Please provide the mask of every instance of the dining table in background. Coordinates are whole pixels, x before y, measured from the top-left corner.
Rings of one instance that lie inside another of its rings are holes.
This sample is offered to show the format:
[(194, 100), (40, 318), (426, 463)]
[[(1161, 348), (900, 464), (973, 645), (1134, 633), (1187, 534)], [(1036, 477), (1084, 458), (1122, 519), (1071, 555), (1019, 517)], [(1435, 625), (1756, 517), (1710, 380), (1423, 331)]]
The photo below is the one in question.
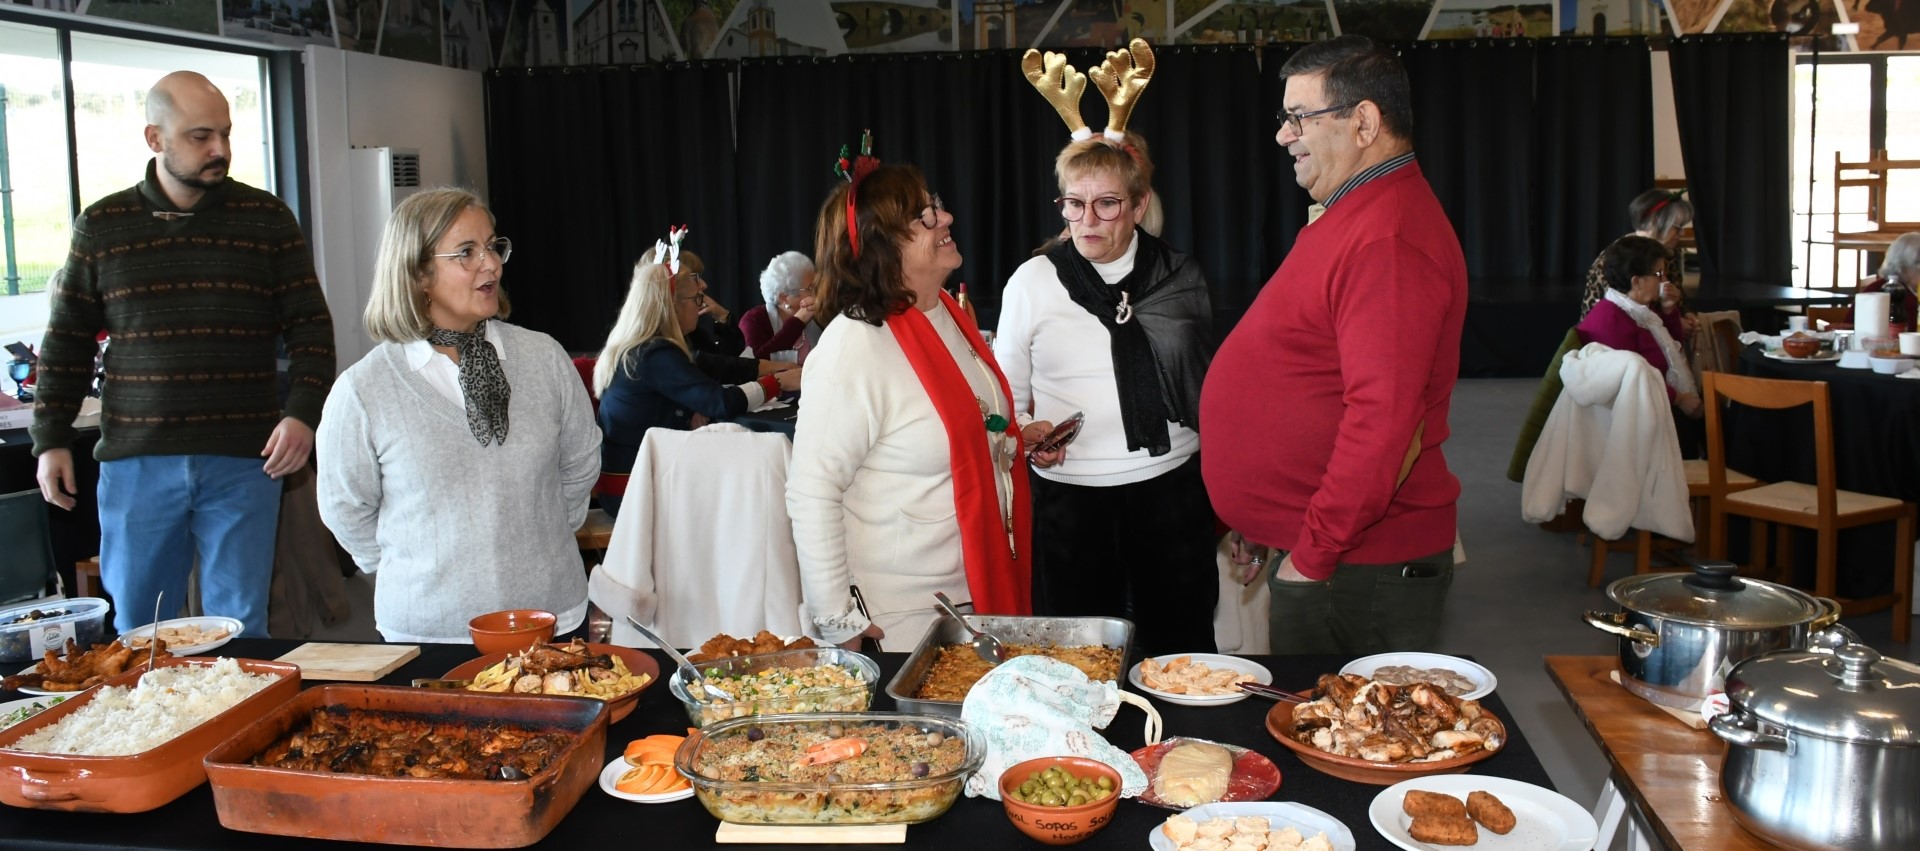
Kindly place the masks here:
[[(338, 851), (395, 847), (268, 836), (228, 830), (220, 826), (209, 787), (203, 784), (176, 801), (144, 814), (111, 815), (0, 807), (0, 843), (9, 849), (114, 850), (147, 849)], [(1268, 734), (1263, 721), (1273, 703), (1256, 697), (1221, 707), (1183, 707), (1150, 698), (1165, 720), (1165, 735), (1201, 738), (1248, 747), (1273, 761), (1282, 775), (1281, 787), (1269, 799), (1295, 802), (1322, 810), (1343, 822), (1356, 837), (1358, 851), (1388, 851), (1395, 847), (1371, 826), (1367, 808), (1384, 787), (1339, 780), (1308, 766)], [(615, 799), (594, 786), (537, 847), (578, 851), (643, 842), (648, 848), (680, 849), (715, 847), (717, 820), (695, 799), (649, 805)], [(905, 848), (941, 851), (1046, 847), (1021, 835), (995, 800), (962, 797), (945, 816), (908, 828)], [(685, 710), (661, 683), (644, 690), (632, 715), (609, 727), (605, 759), (618, 759), (628, 741), (656, 733), (684, 733), (689, 725)], [(1496, 692), (1481, 702), (1507, 725), (1509, 740), (1501, 752), (1473, 766), (1468, 773), (1513, 779), (1551, 789), (1552, 783), (1527, 739)], [(1131, 800), (1122, 801), (1107, 828), (1075, 847), (1086, 849), (1139, 849), (1172, 811)], [(415, 678), (436, 678), (478, 655), (471, 645), (422, 645), (420, 655), (379, 682), (404, 686)], [(1306, 689), (1322, 674), (1338, 671), (1350, 658), (1334, 656), (1247, 656), (1270, 669), (1276, 683)], [(1125, 705), (1104, 733), (1116, 745), (1129, 752), (1143, 746), (1143, 712)], [(268, 639), (235, 639), (217, 653), (240, 658), (274, 659), (303, 642)], [(880, 653), (875, 659), (882, 670), (872, 709), (891, 712), (896, 706), (883, 687), (906, 661), (906, 653)], [(650, 651), (668, 672), (674, 668), (659, 651)], [(0, 691), (0, 701), (21, 696)], [(811, 845), (761, 847), (821, 848)]]
[[(1603, 753), (1611, 768), (1611, 786), (1642, 815), (1647, 827), (1668, 851), (1769, 851), (1776, 848), (1737, 825), (1731, 806), (1725, 802), (1719, 780), (1724, 743), (1710, 732), (1692, 729), (1608, 677), (1620, 667), (1617, 656), (1548, 656), (1544, 662), (1549, 675)], [(1603, 812), (1595, 815), (1602, 824), (1602, 842), (1609, 837)]]
[[(1836, 484), (1841, 489), (1911, 501), (1920, 501), (1920, 381), (1877, 373), (1869, 369), (1844, 369), (1831, 362), (1797, 362), (1770, 357), (1756, 344), (1740, 353), (1740, 373), (1761, 378), (1827, 382), (1829, 390)], [(1813, 428), (1810, 406), (1771, 412), (1737, 405), (1726, 418), (1728, 466), (1767, 482), (1787, 480), (1815, 483)], [(1846, 597), (1867, 599), (1891, 589), (1892, 533), (1885, 524), (1841, 531), (1839, 544), (1840, 592)], [(1806, 588), (1811, 585), (1813, 535), (1796, 535), (1797, 563), (1806, 566)], [(1729, 527), (1728, 543), (1738, 553), (1745, 549), (1746, 531)]]

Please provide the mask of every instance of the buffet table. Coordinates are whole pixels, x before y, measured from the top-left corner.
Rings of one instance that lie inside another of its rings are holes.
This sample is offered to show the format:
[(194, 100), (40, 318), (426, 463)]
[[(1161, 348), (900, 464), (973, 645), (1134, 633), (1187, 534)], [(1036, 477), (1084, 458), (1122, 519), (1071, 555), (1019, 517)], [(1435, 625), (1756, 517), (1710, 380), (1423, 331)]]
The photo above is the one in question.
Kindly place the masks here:
[(1546, 668), (1611, 765), (1613, 781), (1644, 817), (1662, 844), (1673, 851), (1758, 851), (1775, 848), (1739, 826), (1719, 787), (1719, 770), (1725, 746), (1714, 734), (1686, 727), (1656, 707), (1609, 679), (1608, 674), (1620, 667), (1617, 656), (1575, 657), (1547, 656)]
[[(284, 838), (230, 831), (218, 823), (210, 789), (204, 784), (178, 800), (152, 812), (130, 815), (77, 814), (0, 807), (0, 838), (12, 849), (340, 849), (344, 843)], [(1336, 779), (1307, 766), (1266, 732), (1262, 719), (1273, 703), (1257, 697), (1219, 708), (1188, 708), (1154, 701), (1164, 718), (1166, 735), (1204, 738), (1247, 746), (1271, 758), (1282, 773), (1282, 785), (1272, 799), (1299, 802), (1322, 810), (1344, 821), (1364, 851), (1394, 848), (1370, 826), (1366, 810), (1382, 788)], [(712, 847), (717, 821), (694, 799), (648, 806), (616, 799), (595, 788), (588, 790), (574, 809), (538, 847), (574, 850), (630, 845), (675, 849)], [(1045, 848), (1019, 833), (996, 800), (963, 798), (943, 817), (909, 828), (906, 847), (918, 849)], [(688, 725), (686, 713), (664, 685), (657, 684), (644, 691), (633, 714), (609, 729), (608, 757), (619, 754), (628, 741), (656, 732), (683, 733)], [(1509, 741), (1502, 752), (1472, 767), (1471, 772), (1509, 778), (1551, 788), (1547, 773), (1496, 692), (1482, 702), (1508, 725)], [(1173, 812), (1132, 801), (1122, 801), (1110, 826), (1078, 847), (1142, 849), (1150, 831)], [(469, 645), (424, 645), (420, 655), (380, 682), (400, 686), (420, 677), (439, 677), (479, 654)], [(1250, 657), (1272, 670), (1277, 685), (1305, 689), (1321, 674), (1338, 670), (1348, 659), (1330, 656)], [(228, 656), (273, 660), (303, 642), (240, 638), (216, 652)], [(1125, 705), (1107, 731), (1110, 740), (1128, 751), (1142, 746), (1142, 712)], [(887, 653), (876, 658), (883, 672), (873, 709), (893, 710), (883, 686), (904, 662), (907, 654)], [(673, 667), (657, 652), (664, 671)], [(0, 700), (19, 696), (0, 691)]]

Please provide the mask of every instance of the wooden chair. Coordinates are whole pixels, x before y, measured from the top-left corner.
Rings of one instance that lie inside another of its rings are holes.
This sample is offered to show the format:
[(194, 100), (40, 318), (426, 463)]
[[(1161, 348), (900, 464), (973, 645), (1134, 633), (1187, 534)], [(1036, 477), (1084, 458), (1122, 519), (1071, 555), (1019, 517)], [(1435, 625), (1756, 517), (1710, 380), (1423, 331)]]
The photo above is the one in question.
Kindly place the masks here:
[(600, 561), (600, 555), (609, 547), (614, 527), (614, 520), (601, 509), (595, 508), (589, 510), (584, 521), (575, 534), (578, 548), (589, 561), (587, 565), (589, 570)]
[[(1635, 555), (1635, 574), (1645, 574), (1654, 570), (1653, 558), (1657, 550), (1667, 557), (1675, 569), (1686, 570), (1691, 569), (1677, 556), (1682, 542), (1660, 537), (1645, 529), (1634, 529), (1618, 541), (1609, 542), (1597, 535), (1593, 535), (1593, 555), (1588, 579), (1590, 587), (1599, 587), (1604, 580), (1607, 561), (1611, 552), (1624, 546), (1631, 539)], [(1708, 515), (1713, 491), (1705, 459), (1684, 460), (1690, 506), (1693, 514), (1696, 533), (1694, 548), (1695, 553), (1712, 552), (1711, 529)], [(1752, 477), (1730, 469), (1727, 473), (1727, 487), (1730, 492), (1758, 487), (1761, 483)]]
[[(1846, 234), (1873, 233), (1899, 233), (1920, 230), (1920, 222), (1891, 219), (1889, 214), (1888, 189), (1890, 172), (1905, 169), (1920, 170), (1920, 160), (1891, 160), (1885, 149), (1875, 150), (1865, 161), (1845, 161), (1841, 152), (1836, 151), (1833, 178), (1832, 232), (1836, 238)], [(1841, 227), (1843, 191), (1850, 188), (1866, 189), (1867, 197), (1864, 210), (1854, 210), (1847, 214), (1864, 214), (1870, 225), (1865, 230), (1843, 231)], [(1842, 250), (1861, 250), (1837, 248), (1833, 251), (1831, 280), (1837, 284), (1840, 280), (1838, 256)]]
[[(1850, 614), (1893, 607), (1893, 640), (1904, 644), (1910, 636), (1915, 504), (1896, 499), (1837, 489), (1828, 390), (1826, 382), (1766, 379), (1710, 372), (1705, 378), (1703, 392), (1707, 415), (1711, 558), (1726, 558), (1726, 519), (1729, 514), (1747, 517), (1752, 523), (1753, 565), (1765, 562), (1767, 523), (1810, 529), (1817, 534), (1815, 595), (1836, 597), (1838, 531), (1892, 520), (1896, 534), (1893, 593), (1868, 600), (1841, 600), (1843, 612)], [(1731, 489), (1725, 459), (1722, 405), (1727, 401), (1773, 410), (1812, 405), (1817, 483), (1778, 482), (1738, 491)]]

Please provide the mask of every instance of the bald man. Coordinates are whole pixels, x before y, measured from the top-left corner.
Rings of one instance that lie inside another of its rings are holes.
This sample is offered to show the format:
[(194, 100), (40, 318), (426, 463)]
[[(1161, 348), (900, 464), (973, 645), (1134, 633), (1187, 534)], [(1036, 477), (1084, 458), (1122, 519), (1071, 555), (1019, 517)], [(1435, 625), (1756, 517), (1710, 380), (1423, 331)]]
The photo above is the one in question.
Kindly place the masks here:
[[(76, 220), (62, 283), (51, 294), (51, 316), (41, 356), (32, 435), (43, 497), (70, 511), (76, 490), (71, 451), (80, 404), (89, 392), (101, 331), (108, 336), (97, 459), (102, 581), (115, 603), (115, 627), (122, 632), (147, 623), (161, 594), (171, 612), (185, 601), (188, 576), (198, 558), (204, 612), (239, 619), (246, 635), (265, 637), (282, 477), (305, 466), (334, 368), (331, 321), (303, 233), (286, 205), (268, 193), (229, 178), (231, 120), (227, 99), (205, 76), (183, 70), (163, 77), (148, 93), (145, 141), (155, 154), (141, 183), (94, 202)], [(281, 399), (277, 357), (281, 341), (287, 354), (290, 391)]]

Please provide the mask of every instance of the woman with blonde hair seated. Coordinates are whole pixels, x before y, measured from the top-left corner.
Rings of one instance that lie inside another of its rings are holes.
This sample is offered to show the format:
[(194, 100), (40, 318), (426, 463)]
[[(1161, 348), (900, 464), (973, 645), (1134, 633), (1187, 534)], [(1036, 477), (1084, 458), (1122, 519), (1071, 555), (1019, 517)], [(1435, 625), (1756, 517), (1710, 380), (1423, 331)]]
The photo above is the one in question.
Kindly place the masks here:
[(466, 643), (470, 618), (502, 609), (529, 608), (555, 612), (559, 634), (577, 630), (588, 610), (585, 575), (573, 533), (585, 518), (600, 442), (588, 399), (566, 352), (552, 337), (505, 323), (510, 308), (500, 282), (513, 245), (495, 233), (493, 216), (479, 198), (460, 189), (434, 189), (409, 197), (394, 211), (381, 240), (364, 326), (379, 345), (340, 376), (326, 402), (316, 442), (319, 510), (326, 525), (364, 571), (376, 573), (375, 624), (387, 641)]
[(600, 482), (597, 487), (602, 508), (611, 516), (617, 515), (636, 456), (649, 428), (685, 430), (745, 413), (785, 390), (798, 390), (802, 374), (798, 368), (759, 377), (754, 381), (731, 385), (719, 383), (697, 367), (685, 336), (698, 325), (705, 300), (695, 268), (697, 256), (680, 250), (676, 241), (671, 247), (664, 243), (644, 254), (635, 267), (627, 298), (594, 367), (593, 390), (600, 402), (598, 418), (603, 436)]
[[(953, 219), (912, 166), (883, 166), (864, 156), (850, 166), (852, 180), (828, 195), (818, 218), (815, 255), (826, 331), (808, 359), (808, 384), (797, 427), (787, 494), (808, 617), (818, 637), (852, 647), (864, 636), (882, 639), (887, 649), (911, 647), (935, 620), (934, 592), (972, 601), (981, 613), (1023, 615), (1030, 609), (1030, 528), (1026, 463), (1006, 381), (981, 337), (942, 286), (962, 260), (952, 235)], [(849, 590), (857, 584), (867, 602), (863, 610)]]

